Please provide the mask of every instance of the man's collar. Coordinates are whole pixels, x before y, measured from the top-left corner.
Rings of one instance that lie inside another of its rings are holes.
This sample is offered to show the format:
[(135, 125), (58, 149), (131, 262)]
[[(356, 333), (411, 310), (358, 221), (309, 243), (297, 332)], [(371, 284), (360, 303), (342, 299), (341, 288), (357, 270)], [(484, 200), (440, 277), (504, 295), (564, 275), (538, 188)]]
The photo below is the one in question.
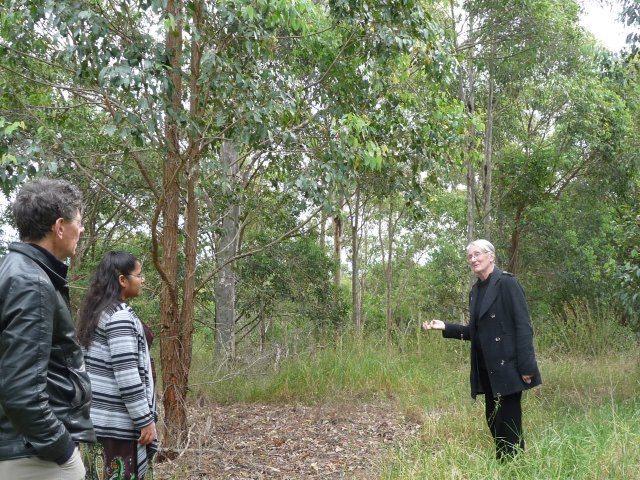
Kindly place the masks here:
[(36, 249), (44, 254), (49, 262), (49, 266), (53, 269), (55, 273), (62, 277), (65, 280), (68, 272), (68, 266), (62, 262), (46, 248), (38, 244), (34, 243), (27, 243), (26, 244)]

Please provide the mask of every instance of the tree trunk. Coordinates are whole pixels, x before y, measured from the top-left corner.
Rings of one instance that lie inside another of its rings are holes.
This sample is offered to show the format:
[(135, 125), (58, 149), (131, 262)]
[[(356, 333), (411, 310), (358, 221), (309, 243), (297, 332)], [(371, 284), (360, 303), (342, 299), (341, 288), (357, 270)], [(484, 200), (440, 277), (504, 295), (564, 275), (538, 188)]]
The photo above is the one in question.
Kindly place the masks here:
[(322, 252), (325, 252), (326, 240), (326, 233), (327, 227), (326, 229), (327, 217), (325, 212), (324, 209), (321, 213), (320, 229), (319, 234), (320, 238), (319, 239), (319, 244)]
[[(160, 308), (161, 328), (160, 343), (162, 367), (164, 416), (163, 443), (170, 447), (176, 447), (181, 444), (187, 429), (185, 396), (186, 386), (184, 382), (183, 347), (181, 343), (181, 323), (177, 285), (178, 259), (178, 229), (180, 194), (180, 128), (173, 115), (166, 115), (165, 132), (167, 151), (163, 175), (163, 186), (164, 198), (161, 206), (162, 226), (162, 263), (159, 269), (164, 273), (160, 296)], [(181, 16), (182, 6), (179, 0), (167, 0), (166, 14), (172, 15), (176, 20), (175, 28), (166, 34), (166, 46), (170, 69), (168, 73), (168, 79), (171, 86), (168, 103), (175, 113), (181, 111), (182, 84), (180, 70), (180, 60), (182, 45), (182, 23)]]
[(494, 96), (495, 80), (493, 72), (493, 68), (495, 55), (495, 43), (492, 46), (492, 57), (490, 61), (489, 70), (487, 104), (487, 116), (485, 128), (484, 143), (483, 185), (483, 194), (482, 213), (484, 236), (485, 239), (491, 241), (491, 216), (492, 176), (493, 165), (492, 160), (493, 132), (494, 112)]
[(393, 232), (391, 207), (389, 210), (387, 233), (387, 257), (385, 263), (383, 259), (385, 286), (385, 305), (386, 327), (386, 339), (387, 345), (390, 345), (392, 341), (393, 329), (393, 324), (391, 304), (392, 280), (393, 270), (392, 272), (393, 244)]
[[(386, 326), (386, 341), (389, 346), (392, 341), (393, 330), (392, 305), (393, 267), (394, 237), (397, 226), (404, 214), (404, 207), (399, 211), (397, 216), (394, 220), (393, 209), (393, 200), (390, 199), (387, 221), (387, 237), (383, 240), (383, 233), (382, 218), (379, 222), (379, 239), (381, 251), (385, 284), (385, 304)], [(385, 246), (385, 239), (386, 241), (386, 249)]]
[[(475, 144), (476, 131), (472, 121), (475, 114), (475, 68), (472, 58), (472, 53), (469, 52), (466, 61), (466, 79), (465, 76), (465, 70), (461, 63), (459, 70), (460, 99), (465, 107), (468, 120), (468, 127), (465, 132), (465, 137), (463, 147), (464, 161), (467, 173), (466, 177), (467, 197), (467, 243), (475, 240), (476, 234), (475, 230), (476, 214), (476, 175), (473, 163)], [(468, 19), (468, 34), (470, 39), (473, 31), (473, 16)], [(452, 2), (452, 16), (454, 15)]]
[(359, 313), (361, 329), (362, 330), (364, 329), (365, 319), (363, 312), (364, 312), (364, 295), (366, 284), (366, 275), (362, 274), (358, 280), (359, 284), (359, 295), (357, 300), (358, 304)]
[[(466, 79), (464, 67), (460, 66), (460, 98), (466, 108), (468, 122), (468, 126), (465, 132), (463, 151), (466, 170), (467, 204), (467, 244), (476, 239), (476, 222), (477, 198), (476, 175), (474, 164), (476, 130), (473, 124), (473, 119), (475, 115), (475, 67), (473, 63), (473, 52), (467, 52), (466, 67)], [(468, 20), (468, 38), (472, 39), (474, 24), (474, 19), (471, 15)], [(468, 277), (468, 287), (470, 290), (475, 280), (474, 273), (470, 271)], [(452, 16), (453, 14), (453, 3), (452, 5)]]
[(518, 265), (518, 255), (520, 240), (521, 233), (521, 229), (520, 225), (524, 211), (524, 206), (519, 206), (517, 210), (514, 224), (514, 228), (511, 235), (511, 245), (509, 262), (508, 269), (510, 272), (516, 274)]
[(260, 306), (259, 319), (260, 341), (260, 352), (263, 353), (265, 349), (266, 343), (266, 326), (264, 316), (264, 306), (262, 305)]
[[(192, 354), (192, 342), (195, 296), (195, 279), (197, 252), (198, 206), (196, 191), (199, 178), (198, 165), (201, 153), (201, 138), (197, 135), (187, 135), (188, 141), (186, 152), (181, 156), (181, 129), (176, 119), (178, 112), (184, 111), (182, 100), (182, 73), (183, 22), (182, 18), (183, 4), (178, 0), (167, 0), (166, 13), (176, 19), (175, 28), (167, 32), (165, 42), (170, 68), (167, 75), (170, 86), (167, 90), (167, 102), (173, 114), (166, 112), (165, 131), (167, 151), (163, 175), (163, 196), (158, 203), (158, 208), (152, 227), (154, 263), (162, 279), (160, 295), (160, 314), (161, 326), (160, 345), (162, 368), (164, 417), (163, 422), (163, 441), (166, 451), (174, 450), (184, 443), (187, 430), (186, 402)], [(201, 57), (201, 45), (194, 39), (191, 44), (190, 68), (191, 74), (189, 115), (191, 119), (199, 118), (201, 114), (198, 98), (200, 94), (199, 80)], [(183, 233), (179, 230), (179, 215), (181, 199), (181, 182), (186, 178), (186, 198)], [(201, 23), (202, 0), (193, 2), (193, 18), (196, 25)], [(158, 219), (161, 215), (162, 221), (162, 262), (159, 258), (157, 233)], [(180, 270), (178, 261), (181, 236), (184, 237), (183, 249), (184, 265)], [(179, 295), (179, 270), (183, 271), (181, 299)]]
[[(231, 205), (223, 217), (222, 226), (222, 234), (218, 244), (216, 255), (217, 265), (219, 269), (214, 279), (216, 350), (216, 354), (219, 360), (225, 361), (232, 361), (235, 357), (235, 319), (236, 277), (234, 268), (232, 263), (227, 263), (229, 259), (236, 256), (238, 248), (240, 209), (238, 202)], [(228, 184), (235, 185), (238, 181), (239, 166), (238, 161), (238, 154), (232, 141), (223, 141), (221, 155), (221, 161), (228, 175)]]
[(352, 267), (351, 283), (352, 289), (352, 321), (358, 335), (362, 335), (362, 318), (359, 299), (359, 265), (358, 261), (359, 249), (358, 240), (359, 242), (359, 223), (360, 219), (359, 215), (360, 211), (360, 187), (356, 184), (356, 190), (354, 206), (351, 213), (351, 223), (352, 257), (351, 261)]
[[(196, 192), (199, 180), (199, 162), (201, 154), (201, 139), (198, 133), (190, 133), (186, 157), (186, 203), (184, 217), (184, 276), (182, 286), (182, 301), (180, 315), (178, 343), (181, 361), (181, 373), (179, 387), (182, 410), (181, 415), (186, 416), (186, 399), (188, 392), (188, 383), (192, 357), (193, 325), (195, 313), (195, 296), (198, 241), (198, 198)], [(202, 115), (199, 99), (200, 95), (200, 72), (202, 47), (195, 38), (191, 42), (190, 75), (190, 99), (189, 114), (191, 119), (199, 119)], [(198, 28), (202, 22), (202, 0), (192, 1), (193, 15), (193, 21)], [(187, 426), (185, 420), (184, 429), (179, 433), (182, 441), (187, 431)]]
[(342, 240), (342, 219), (340, 215), (333, 216), (333, 230), (334, 252), (334, 256), (336, 264), (336, 268), (335, 273), (334, 280), (335, 286), (339, 288), (341, 284), (341, 262)]

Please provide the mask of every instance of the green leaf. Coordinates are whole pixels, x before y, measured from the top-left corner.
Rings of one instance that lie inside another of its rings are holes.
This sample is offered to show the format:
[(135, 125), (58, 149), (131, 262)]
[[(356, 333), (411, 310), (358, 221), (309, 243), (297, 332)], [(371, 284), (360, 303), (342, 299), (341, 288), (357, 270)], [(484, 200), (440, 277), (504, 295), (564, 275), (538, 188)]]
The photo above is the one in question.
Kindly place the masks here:
[(116, 125), (111, 124), (104, 127), (104, 133), (108, 136), (113, 136), (115, 133), (117, 128)]
[(20, 128), (25, 129), (26, 127), (24, 121), (19, 121), (21, 122), (14, 122), (10, 124), (6, 127), (4, 129), (4, 134), (7, 136), (11, 135), (13, 132)]

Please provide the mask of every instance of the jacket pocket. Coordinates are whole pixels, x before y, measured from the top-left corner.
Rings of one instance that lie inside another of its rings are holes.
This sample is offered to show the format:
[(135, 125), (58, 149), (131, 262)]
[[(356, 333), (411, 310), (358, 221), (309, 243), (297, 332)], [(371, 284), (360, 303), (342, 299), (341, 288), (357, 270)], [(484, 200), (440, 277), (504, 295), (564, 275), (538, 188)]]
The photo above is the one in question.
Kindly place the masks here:
[(69, 365), (62, 352), (57, 352), (59, 356), (56, 361), (50, 361), (49, 366), (47, 388), (50, 398), (51, 404), (55, 406), (78, 407), (90, 402), (91, 397), (89, 380), (86, 373), (78, 371), (78, 369)]

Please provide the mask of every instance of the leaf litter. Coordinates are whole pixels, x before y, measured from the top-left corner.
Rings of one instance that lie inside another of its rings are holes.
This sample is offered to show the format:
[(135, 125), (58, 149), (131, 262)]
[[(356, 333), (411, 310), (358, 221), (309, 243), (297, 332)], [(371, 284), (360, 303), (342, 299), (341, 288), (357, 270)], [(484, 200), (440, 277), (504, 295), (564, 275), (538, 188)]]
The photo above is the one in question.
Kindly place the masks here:
[(273, 404), (194, 405), (189, 408), (189, 430), (185, 446), (154, 466), (156, 480), (234, 479), (238, 480), (287, 479), (370, 479), (379, 477), (385, 461), (392, 456), (394, 448), (420, 436), (420, 421), (403, 415), (392, 403), (363, 404), (346, 400), (343, 404), (307, 406), (294, 404), (277, 405)]

